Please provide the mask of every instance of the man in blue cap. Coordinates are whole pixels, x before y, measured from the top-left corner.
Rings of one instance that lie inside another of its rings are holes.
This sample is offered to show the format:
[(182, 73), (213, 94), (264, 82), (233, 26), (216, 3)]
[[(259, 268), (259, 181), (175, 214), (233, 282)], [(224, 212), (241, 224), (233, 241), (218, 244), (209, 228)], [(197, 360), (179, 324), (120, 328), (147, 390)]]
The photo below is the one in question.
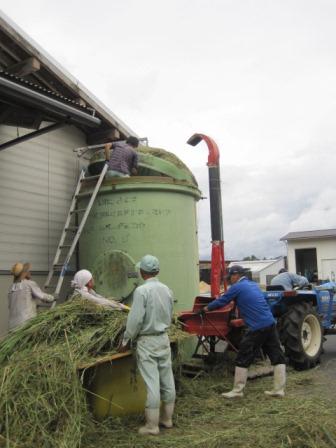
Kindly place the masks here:
[[(157, 278), (159, 271), (159, 260), (151, 255), (145, 255), (137, 265), (145, 284), (136, 288), (133, 297), (133, 303), (127, 319), (126, 330), (124, 334), (121, 351), (125, 349), (130, 341), (136, 344), (137, 365), (147, 387), (147, 398), (145, 412), (146, 424), (138, 430), (141, 435), (159, 435), (159, 426), (170, 429), (173, 425), (172, 421), (175, 399), (175, 386), (172, 368), (170, 342), (168, 336), (167, 331), (171, 324), (173, 313), (173, 292)], [(162, 399), (162, 411), (160, 419), (160, 403)]]
[(269, 358), (274, 368), (274, 383), (273, 390), (264, 392), (269, 396), (278, 397), (284, 396), (284, 390), (286, 379), (286, 371), (285, 358), (281, 348), (274, 318), (266, 301), (263, 293), (257, 284), (247, 279), (245, 275), (246, 271), (242, 266), (234, 265), (229, 269), (228, 278), (231, 285), (227, 292), (217, 299), (209, 303), (201, 312), (212, 311), (222, 307), (234, 300), (248, 329), (243, 338), (240, 344), (235, 364), (236, 364), (234, 382), (234, 387), (230, 392), (221, 394), (226, 398), (242, 397), (244, 388), (247, 382), (248, 368), (254, 360), (256, 350), (262, 348), (264, 352)]

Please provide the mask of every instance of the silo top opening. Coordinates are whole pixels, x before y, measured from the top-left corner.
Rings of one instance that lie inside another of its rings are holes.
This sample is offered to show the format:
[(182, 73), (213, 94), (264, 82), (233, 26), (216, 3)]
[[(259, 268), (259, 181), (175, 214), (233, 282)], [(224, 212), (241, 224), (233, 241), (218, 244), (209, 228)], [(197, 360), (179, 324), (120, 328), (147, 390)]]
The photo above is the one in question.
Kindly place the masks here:
[[(175, 154), (160, 148), (154, 148), (146, 146), (139, 146), (137, 150), (139, 158), (138, 163), (138, 172), (137, 177), (145, 176), (168, 177), (178, 180), (187, 182), (197, 187), (197, 181), (190, 170)], [(91, 157), (88, 169), (89, 176), (96, 175), (100, 173), (105, 162), (104, 150), (99, 150)]]

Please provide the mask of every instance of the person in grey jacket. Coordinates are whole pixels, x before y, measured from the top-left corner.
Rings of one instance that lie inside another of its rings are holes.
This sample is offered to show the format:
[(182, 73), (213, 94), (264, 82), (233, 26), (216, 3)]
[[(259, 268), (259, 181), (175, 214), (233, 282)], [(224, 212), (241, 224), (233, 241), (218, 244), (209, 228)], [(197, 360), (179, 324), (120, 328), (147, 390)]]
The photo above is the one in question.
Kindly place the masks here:
[[(144, 284), (136, 288), (133, 297), (133, 303), (128, 316), (126, 327), (120, 351), (125, 351), (130, 341), (136, 344), (136, 351), (138, 367), (147, 388), (147, 398), (145, 412), (146, 424), (138, 430), (141, 435), (159, 435), (159, 426), (170, 429), (173, 425), (172, 421), (175, 399), (175, 386), (172, 368), (170, 343), (167, 331), (171, 324), (173, 313), (173, 292), (157, 278), (159, 271), (159, 262), (157, 258), (151, 255), (145, 255), (138, 264), (142, 278), (146, 280)], [(162, 399), (162, 412), (160, 417), (160, 405)]]
[(300, 288), (308, 285), (309, 283), (308, 279), (306, 277), (302, 276), (292, 273), (287, 272), (286, 268), (282, 268), (279, 272), (271, 281), (271, 285), (274, 286), (281, 286), (286, 290), (291, 290), (295, 287), (299, 287)]
[(11, 271), (14, 277), (13, 283), (9, 290), (8, 295), (9, 317), (9, 329), (11, 330), (21, 325), (37, 315), (37, 307), (39, 301), (52, 303), (55, 300), (53, 296), (45, 293), (42, 291), (35, 281), (31, 280), (31, 267), (30, 263), (17, 263), (13, 266)]

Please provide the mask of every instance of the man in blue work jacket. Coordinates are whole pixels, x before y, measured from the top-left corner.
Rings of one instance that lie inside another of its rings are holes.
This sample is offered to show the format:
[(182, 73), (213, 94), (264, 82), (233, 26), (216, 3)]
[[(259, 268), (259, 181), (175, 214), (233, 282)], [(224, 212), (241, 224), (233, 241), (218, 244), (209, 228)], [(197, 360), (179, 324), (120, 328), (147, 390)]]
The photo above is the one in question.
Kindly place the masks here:
[(244, 388), (247, 381), (248, 367), (252, 364), (256, 350), (262, 348), (264, 353), (268, 356), (274, 368), (274, 383), (273, 390), (269, 391), (265, 391), (265, 394), (275, 397), (283, 397), (286, 380), (286, 371), (285, 358), (281, 348), (278, 333), (276, 327), (274, 318), (261, 290), (255, 282), (249, 281), (245, 275), (245, 270), (242, 266), (236, 265), (229, 269), (228, 275), (231, 286), (226, 293), (217, 299), (209, 303), (203, 310), (203, 312), (211, 311), (223, 307), (234, 299), (248, 329), (241, 342), (235, 363), (236, 367), (235, 369), (234, 386), (230, 392), (221, 394), (226, 398), (242, 397)]

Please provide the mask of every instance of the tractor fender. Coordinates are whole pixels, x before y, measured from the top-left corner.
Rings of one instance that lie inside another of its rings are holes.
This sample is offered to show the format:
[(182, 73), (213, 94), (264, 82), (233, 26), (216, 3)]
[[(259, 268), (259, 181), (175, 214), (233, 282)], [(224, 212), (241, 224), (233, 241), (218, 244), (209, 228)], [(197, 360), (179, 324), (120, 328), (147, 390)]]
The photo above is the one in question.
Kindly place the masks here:
[(316, 291), (311, 291), (307, 290), (307, 291), (303, 290), (299, 290), (295, 296), (289, 297), (284, 297), (282, 300), (283, 303), (287, 305), (285, 306), (288, 307), (294, 304), (305, 302), (305, 303), (309, 303), (314, 307), (318, 306), (317, 305), (317, 296), (315, 292)]

